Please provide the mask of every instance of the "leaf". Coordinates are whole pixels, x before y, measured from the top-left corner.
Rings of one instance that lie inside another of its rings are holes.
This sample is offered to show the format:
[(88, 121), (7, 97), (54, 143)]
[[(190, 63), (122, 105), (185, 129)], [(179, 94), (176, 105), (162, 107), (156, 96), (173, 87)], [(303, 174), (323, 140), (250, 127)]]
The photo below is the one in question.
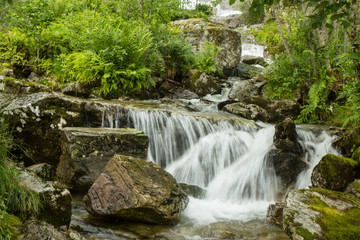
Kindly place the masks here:
[(229, 0), (229, 5), (233, 5), (234, 4), (236, 0)]
[(326, 27), (330, 29), (334, 29), (334, 26), (332, 24), (326, 23)]

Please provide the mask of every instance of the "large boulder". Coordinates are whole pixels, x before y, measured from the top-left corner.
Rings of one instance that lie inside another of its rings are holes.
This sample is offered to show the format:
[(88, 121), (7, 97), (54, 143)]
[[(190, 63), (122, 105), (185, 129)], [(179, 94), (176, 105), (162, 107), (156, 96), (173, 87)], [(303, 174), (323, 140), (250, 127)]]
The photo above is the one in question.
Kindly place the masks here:
[(236, 81), (230, 90), (229, 95), (229, 99), (235, 100), (242, 101), (247, 98), (259, 96), (259, 88), (255, 86), (255, 82), (251, 80), (238, 80), (240, 81)]
[(304, 190), (293, 190), (289, 192), (286, 198), (286, 204), (283, 213), (283, 227), (286, 233), (293, 239), (303, 239), (307, 240), (318, 239), (358, 239), (360, 230), (360, 200), (351, 194), (322, 189), (316, 189)]
[(45, 221), (55, 226), (68, 225), (70, 224), (71, 217), (72, 211), (71, 205), (72, 199), (70, 192), (66, 189), (62, 187), (51, 182), (45, 182), (33, 174), (26, 171), (22, 171), (20, 176), (21, 182), (39, 195), (41, 206), (40, 212), (38, 214), (37, 218)]
[(279, 122), (283, 121), (284, 119), (288, 117), (292, 119), (296, 119), (296, 118), (300, 112), (300, 106), (296, 101), (292, 100), (268, 100), (263, 98), (257, 97), (250, 97), (243, 100), (243, 102), (247, 104), (254, 104), (264, 109), (268, 112), (271, 117), (270, 122), (276, 123)]
[(267, 216), (266, 214), (267, 221), (268, 221), (275, 224), (275, 225), (282, 226), (283, 224), (283, 210), (285, 206), (285, 203), (283, 202), (277, 202), (273, 204), (270, 204), (267, 210)]
[(254, 104), (244, 104), (240, 102), (238, 102), (234, 103), (228, 104), (223, 107), (223, 111), (224, 110), (228, 112), (239, 116), (250, 120), (260, 121), (267, 122), (270, 120), (270, 116), (266, 110)]
[(203, 96), (210, 94), (220, 93), (221, 91), (221, 87), (218, 83), (218, 79), (216, 77), (208, 75), (205, 73), (199, 70), (192, 70), (188, 72), (189, 80), (189, 85), (190, 89), (197, 93), (198, 95)]
[(11, 125), (10, 127), (14, 130), (13, 134), (14, 140), (19, 149), (12, 149), (17, 152), (14, 155), (18, 157), (22, 157), (26, 165), (32, 165), (35, 163), (48, 163), (54, 166), (58, 164), (61, 153), (60, 142), (61, 132), (64, 127), (79, 126), (101, 126), (104, 110), (106, 106), (103, 102), (87, 101), (62, 95), (62, 94), (44, 92), (40, 92), (16, 98), (2, 109), (2, 114), (8, 121)]
[(180, 219), (180, 213), (186, 206), (188, 201), (188, 197), (178, 185), (173, 177), (159, 166), (151, 162), (136, 158), (118, 155), (115, 155), (109, 162), (102, 173), (92, 186), (84, 198), (85, 208), (92, 215), (100, 217), (112, 217), (125, 220), (163, 224), (172, 224), (177, 223)]
[(276, 174), (281, 177), (282, 188), (285, 189), (289, 187), (296, 182), (297, 177), (299, 173), (300, 173), (308, 167), (308, 165), (302, 156), (302, 149), (298, 141), (297, 136), (295, 125), (293, 121), (289, 117), (282, 122), (276, 125), (275, 128), (274, 140), (273, 145), (267, 155), (268, 162), (273, 165)]
[(90, 128), (70, 127), (63, 129), (62, 140), (62, 153), (57, 170), (57, 176), (59, 181), (65, 186), (74, 191), (79, 191), (86, 192), (99, 176), (110, 159), (116, 154), (131, 156), (142, 158), (146, 158), (148, 145), (148, 137), (139, 130), (127, 128)]
[(181, 20), (172, 22), (172, 26), (178, 28), (182, 29), (191, 44), (195, 46), (199, 49), (201, 44), (206, 41), (211, 42), (218, 46), (222, 49), (219, 53), (216, 59), (216, 65), (222, 69), (223, 69), (225, 74), (231, 74), (232, 69), (237, 66), (240, 61), (241, 51), (241, 36), (239, 31), (225, 27), (221, 24), (217, 24), (209, 22), (206, 22), (202, 19), (188, 19), (186, 20)]
[(359, 166), (358, 162), (357, 162), (352, 159), (338, 156), (331, 154), (326, 154), (320, 161), (313, 170), (311, 177), (311, 181), (313, 186), (315, 187), (338, 191), (342, 191), (357, 177), (358, 173), (357, 171)]

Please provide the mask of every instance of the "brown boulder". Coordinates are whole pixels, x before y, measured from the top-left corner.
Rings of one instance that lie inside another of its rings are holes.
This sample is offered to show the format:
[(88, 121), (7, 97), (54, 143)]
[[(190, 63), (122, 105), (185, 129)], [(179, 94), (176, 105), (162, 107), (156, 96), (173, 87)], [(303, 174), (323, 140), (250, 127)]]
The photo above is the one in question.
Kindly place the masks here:
[(186, 206), (188, 201), (188, 197), (178, 185), (173, 177), (159, 166), (151, 162), (131, 157), (119, 155), (115, 155), (109, 162), (102, 173), (92, 186), (84, 198), (85, 208), (91, 214), (100, 217), (112, 217), (125, 220), (163, 224), (172, 224), (177, 223), (180, 219), (180, 213)]

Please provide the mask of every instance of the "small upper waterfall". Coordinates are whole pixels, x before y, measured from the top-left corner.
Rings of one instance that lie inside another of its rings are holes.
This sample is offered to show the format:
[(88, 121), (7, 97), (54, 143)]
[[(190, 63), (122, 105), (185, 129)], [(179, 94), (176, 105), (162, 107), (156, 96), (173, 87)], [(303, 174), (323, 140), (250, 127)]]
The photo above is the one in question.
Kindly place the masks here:
[[(148, 135), (149, 139), (148, 159), (162, 166), (176, 178), (178, 182), (196, 185), (207, 190), (201, 200), (192, 198), (184, 214), (191, 219), (204, 223), (214, 222), (223, 219), (234, 219), (247, 220), (265, 216), (267, 207), (270, 203), (275, 201), (278, 191), (280, 180), (276, 175), (272, 165), (267, 162), (266, 154), (273, 144), (274, 126), (258, 123), (258, 127), (251, 125), (231, 124), (227, 121), (211, 121), (204, 118), (196, 118), (192, 116), (158, 110), (130, 110), (124, 111), (118, 110), (104, 113), (103, 126), (114, 127), (120, 126), (121, 115), (127, 114), (127, 122), (132, 123), (135, 128), (141, 130)], [(298, 187), (307, 187), (310, 183), (311, 170), (326, 153), (337, 153), (331, 146), (332, 137), (324, 131), (320, 134), (316, 134), (309, 130), (297, 128), (300, 143), (305, 151), (305, 158), (311, 167), (299, 175)]]

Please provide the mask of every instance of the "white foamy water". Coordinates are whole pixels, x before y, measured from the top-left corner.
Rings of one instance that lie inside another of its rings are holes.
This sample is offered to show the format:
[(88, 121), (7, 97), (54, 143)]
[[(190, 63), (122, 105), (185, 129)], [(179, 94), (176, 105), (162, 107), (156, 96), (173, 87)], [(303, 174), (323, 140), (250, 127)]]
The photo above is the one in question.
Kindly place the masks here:
[[(141, 130), (148, 135), (149, 139), (148, 159), (162, 166), (175, 177), (178, 182), (196, 185), (207, 190), (202, 199), (191, 198), (187, 208), (184, 212), (185, 216), (200, 224), (206, 224), (227, 219), (246, 221), (259, 218), (264, 219), (268, 205), (276, 200), (280, 180), (275, 174), (273, 167), (267, 160), (266, 155), (273, 144), (274, 126), (262, 124), (257, 129), (252, 126), (238, 125), (234, 126), (227, 121), (211, 122), (206, 119), (160, 111), (144, 110), (127, 110), (128, 122), (132, 122), (135, 128)], [(299, 188), (307, 187), (310, 183), (310, 176), (312, 169), (319, 161), (324, 154), (337, 152), (330, 146), (332, 138), (325, 131), (316, 135), (312, 131), (298, 128), (299, 141), (305, 151), (305, 158), (311, 167), (299, 175), (297, 184)], [(125, 113), (121, 110), (113, 111), (104, 115), (103, 126), (120, 126), (120, 120), (116, 119)]]
[(341, 155), (332, 147), (331, 143), (334, 137), (330, 136), (325, 130), (318, 136), (308, 130), (304, 130), (299, 127), (297, 130), (299, 141), (303, 149), (305, 149), (305, 154), (304, 159), (308, 162), (310, 167), (306, 170), (299, 174), (296, 186), (296, 188), (308, 188), (311, 184), (311, 174), (313, 169), (319, 162), (323, 156), (329, 153), (337, 155)]
[(264, 57), (264, 54), (265, 46), (257, 44), (242, 44), (242, 53), (241, 51), (242, 56), (248, 55), (258, 57)]

